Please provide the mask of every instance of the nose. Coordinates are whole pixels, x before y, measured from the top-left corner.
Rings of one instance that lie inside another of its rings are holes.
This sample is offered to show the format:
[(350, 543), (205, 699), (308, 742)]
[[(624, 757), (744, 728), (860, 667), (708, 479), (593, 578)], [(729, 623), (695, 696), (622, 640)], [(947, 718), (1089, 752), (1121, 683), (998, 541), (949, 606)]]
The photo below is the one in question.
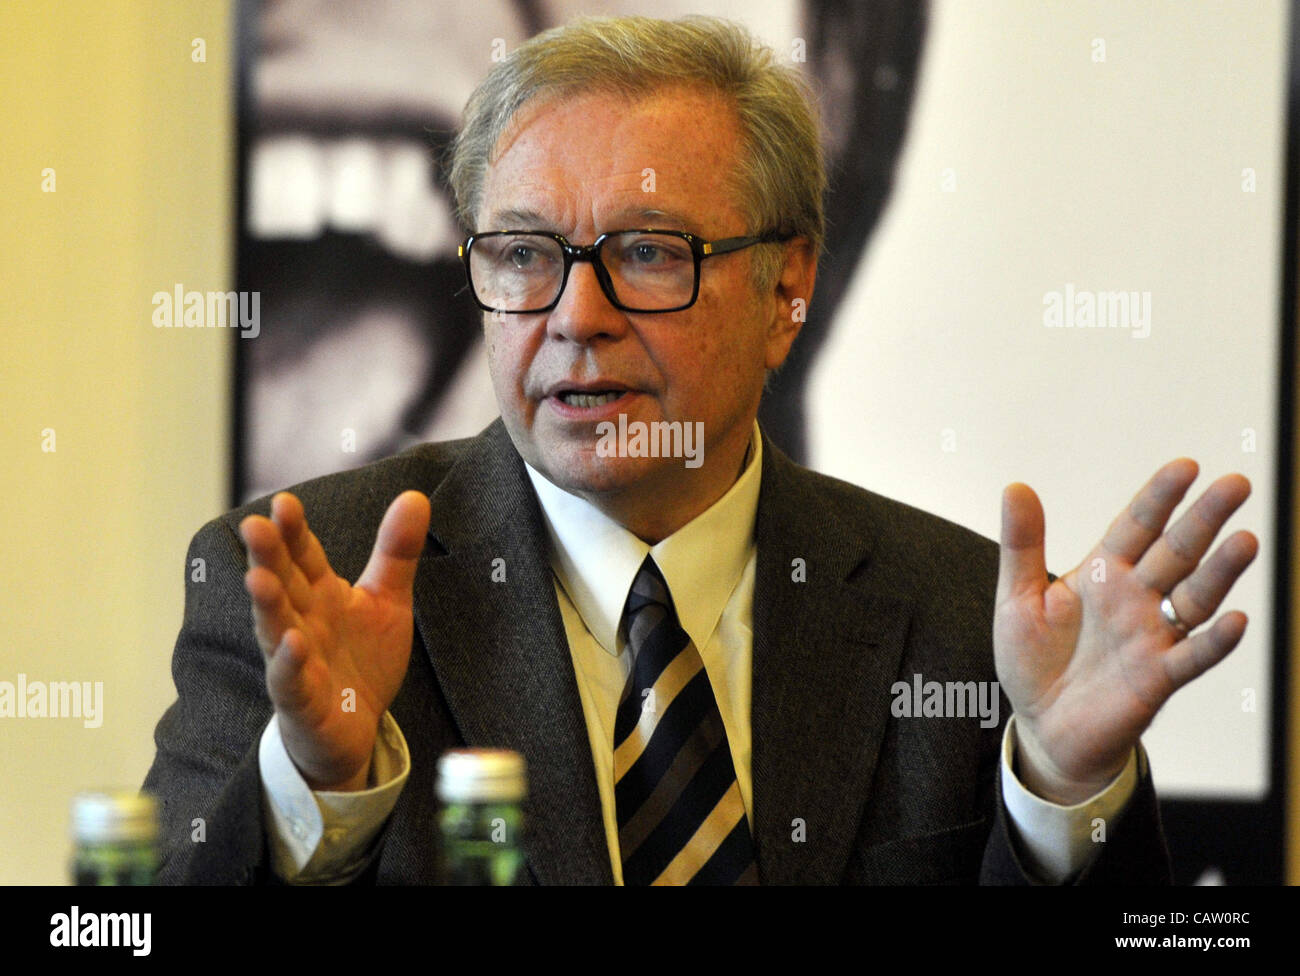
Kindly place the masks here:
[(602, 335), (616, 337), (623, 334), (628, 325), (625, 313), (615, 308), (603, 290), (591, 261), (578, 261), (573, 264), (568, 280), (557, 304), (548, 316), (548, 334), (580, 343), (586, 343)]

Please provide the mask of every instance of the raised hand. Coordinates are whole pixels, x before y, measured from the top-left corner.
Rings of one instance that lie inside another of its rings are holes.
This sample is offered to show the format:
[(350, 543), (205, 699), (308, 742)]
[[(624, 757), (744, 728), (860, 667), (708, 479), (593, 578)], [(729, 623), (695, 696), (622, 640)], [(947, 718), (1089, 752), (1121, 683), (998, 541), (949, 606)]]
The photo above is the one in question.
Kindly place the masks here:
[(266, 683), (288, 753), (310, 787), (316, 790), (355, 790), (365, 788), (379, 722), (398, 691), (407, 670), (413, 633), (412, 586), (430, 520), (429, 499), (417, 491), (407, 491), (394, 500), (383, 518), (369, 562), (354, 586), (334, 573), (317, 538), (308, 528), (301, 502), (290, 493), (278, 493), (272, 500), (272, 518), (250, 515), (238, 527), (250, 553), (245, 585), (252, 599), (255, 632), (266, 661)]
[(1184, 457), (1162, 466), (1112, 524), (1102, 540), (1078, 566), (1049, 585), (1044, 552), (1044, 515), (1038, 497), (1026, 484), (1011, 484), (1003, 494), (1001, 551), (994, 626), (994, 646), (998, 677), (1016, 715), (1019, 775), (1027, 787), (1050, 801), (1075, 804), (1100, 791), (1121, 771), (1139, 737), (1174, 691), (1224, 658), (1241, 641), (1248, 619), (1239, 610), (1223, 614), (1208, 628), (1190, 635), (1168, 620), (1160, 605), (1167, 593), (1178, 621), (1191, 631), (1210, 619), (1258, 550), (1258, 539), (1247, 530), (1227, 537), (1208, 560), (1201, 561), (1221, 527), (1250, 494), (1250, 482), (1238, 473), (1221, 477), (1165, 532), (1166, 522), (1198, 474), (1197, 463)]

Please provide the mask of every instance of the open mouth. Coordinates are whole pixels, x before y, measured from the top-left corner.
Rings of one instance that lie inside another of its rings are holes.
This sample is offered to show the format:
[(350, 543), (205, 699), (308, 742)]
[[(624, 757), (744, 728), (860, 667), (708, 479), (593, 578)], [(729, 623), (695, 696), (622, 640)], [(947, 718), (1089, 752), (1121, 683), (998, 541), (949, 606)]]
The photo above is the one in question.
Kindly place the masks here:
[(567, 391), (559, 393), (556, 397), (568, 406), (582, 408), (592, 408), (606, 405), (618, 399), (628, 391), (622, 390), (612, 390), (608, 391), (588, 392)]

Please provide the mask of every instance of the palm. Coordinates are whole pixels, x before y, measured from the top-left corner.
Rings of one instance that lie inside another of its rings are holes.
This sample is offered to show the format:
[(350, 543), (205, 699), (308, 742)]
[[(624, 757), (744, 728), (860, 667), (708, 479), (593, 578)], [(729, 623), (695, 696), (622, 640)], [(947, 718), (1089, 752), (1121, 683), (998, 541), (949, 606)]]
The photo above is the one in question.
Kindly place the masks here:
[(1004, 496), (1003, 543), (994, 626), (995, 658), (1000, 682), (1013, 706), (1022, 740), (1042, 763), (1048, 779), (1094, 787), (1117, 774), (1144, 729), (1175, 690), (1213, 665), (1235, 646), (1245, 628), (1244, 614), (1225, 614), (1208, 630), (1185, 637), (1161, 613), (1160, 602), (1167, 592), (1188, 627), (1196, 627), (1212, 616), (1235, 580), (1254, 557), (1258, 545), (1251, 533), (1234, 533), (1203, 565), (1199, 562), (1224, 522), (1249, 494), (1249, 483), (1237, 475), (1220, 478), (1164, 536), (1162, 528), (1196, 475), (1194, 463), (1175, 460), (1158, 472), (1084, 561), (1060, 579), (1048, 584), (1043, 552), (1042, 506), (1027, 485), (1012, 485)]
[[(998, 604), (994, 627), (995, 655), (1000, 682), (1022, 720), (1036, 721), (1045, 747), (1055, 758), (1063, 774), (1080, 778), (1089, 770), (1122, 764), (1128, 750), (1121, 744), (1135, 741), (1174, 689), (1165, 670), (1162, 654), (1178, 641), (1159, 613), (1159, 596), (1137, 592), (1131, 578), (1121, 582), (1109, 574), (1105, 583), (1093, 580), (1090, 560), (1050, 585), (1039, 600), (1025, 594)], [(1124, 619), (1125, 607), (1147, 604), (1147, 626)]]
[(267, 656), (267, 685), (287, 751), (312, 785), (344, 783), (366, 768), (381, 718), (398, 691), (407, 669), (413, 632), (411, 587), (428, 520), (428, 499), (409, 491), (392, 504), (381, 526), (370, 562), (355, 586), (335, 575), (293, 496), (281, 494), (273, 500), (274, 522), (253, 515), (241, 526), (250, 550), (251, 567), (246, 581), (254, 603), (254, 618), (260, 646)]
[(281, 733), (291, 752), (317, 764), (329, 764), (332, 756), (363, 757), (369, 754), (379, 720), (398, 691), (407, 667), (413, 628), (410, 602), (385, 593), (373, 594), (358, 586), (352, 586), (333, 574), (313, 586), (313, 605), (297, 624), (307, 656), (301, 691), (287, 689), (279, 694), (269, 688), (281, 717)]

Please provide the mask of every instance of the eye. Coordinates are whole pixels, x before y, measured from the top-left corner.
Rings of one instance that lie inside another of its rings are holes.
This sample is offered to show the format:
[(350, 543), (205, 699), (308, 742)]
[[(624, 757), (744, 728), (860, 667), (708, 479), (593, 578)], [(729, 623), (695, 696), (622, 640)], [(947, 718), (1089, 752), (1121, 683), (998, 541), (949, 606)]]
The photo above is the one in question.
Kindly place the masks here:
[(626, 265), (646, 269), (674, 267), (685, 261), (691, 261), (690, 254), (682, 242), (674, 238), (653, 238), (641, 237), (629, 241), (621, 252), (621, 261)]
[(537, 250), (529, 244), (517, 242), (508, 247), (505, 254), (507, 261), (514, 267), (518, 269), (524, 269), (535, 263), (538, 257)]
[(486, 238), (484, 257), (490, 257), (492, 263), (499, 271), (523, 274), (546, 274), (551, 272), (558, 258), (554, 242), (547, 238), (530, 235), (519, 235), (499, 238)]
[(658, 245), (644, 242), (635, 245), (632, 249), (632, 259), (635, 263), (646, 264), (652, 264), (660, 262), (666, 258), (665, 250)]

